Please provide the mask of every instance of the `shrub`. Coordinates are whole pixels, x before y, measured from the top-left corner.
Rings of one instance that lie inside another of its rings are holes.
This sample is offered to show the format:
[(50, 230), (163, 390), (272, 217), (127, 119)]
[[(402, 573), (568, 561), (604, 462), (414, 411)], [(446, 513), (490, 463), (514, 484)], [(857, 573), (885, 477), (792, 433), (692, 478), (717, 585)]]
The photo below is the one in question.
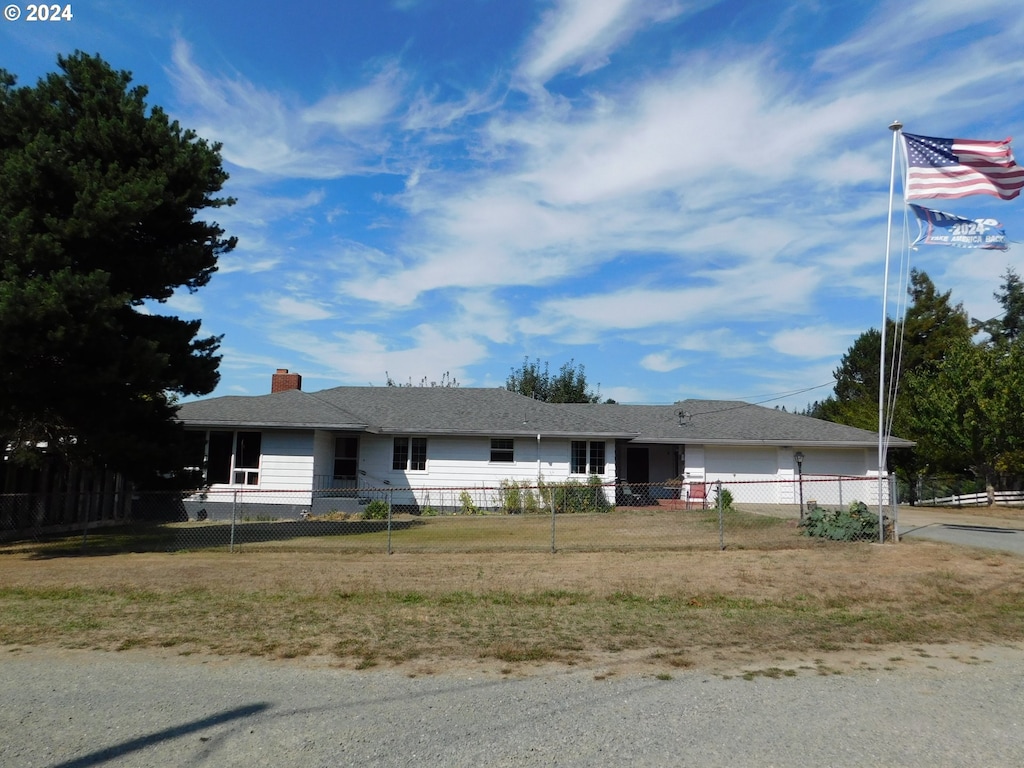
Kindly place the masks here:
[(559, 483), (552, 483), (539, 480), (535, 488), (529, 481), (502, 480), (498, 491), (499, 505), (503, 512), (510, 514), (542, 514), (548, 512), (553, 505), (557, 513), (574, 513), (607, 512), (612, 506), (606, 498), (601, 478), (591, 474), (586, 484), (574, 479)]
[(536, 514), (542, 511), (541, 502), (542, 500), (529, 481), (520, 481), (520, 492), (523, 513), (528, 514)]
[(870, 511), (864, 502), (853, 501), (846, 510), (839, 509), (830, 511), (818, 506), (807, 512), (801, 524), (805, 535), (840, 541), (879, 540), (878, 516)]
[(462, 490), (459, 497), (461, 508), (460, 510), (462, 514), (472, 515), (479, 514), (480, 510), (475, 504), (470, 493), (466, 490)]
[(389, 508), (386, 502), (380, 499), (369, 502), (363, 512), (363, 519), (370, 520), (384, 520), (388, 518), (388, 514)]
[(502, 512), (508, 514), (522, 514), (522, 504), (521, 489), (517, 482), (513, 480), (503, 479), (500, 483), (498, 492), (499, 500), (499, 506)]
[(715, 506), (717, 507), (719, 500), (721, 503), (721, 507), (723, 511), (733, 511), (733, 494), (726, 488), (719, 485), (716, 497), (716, 502)]
[(607, 512), (611, 506), (606, 498), (600, 477), (592, 474), (585, 485), (574, 479), (549, 486), (552, 494), (556, 511), (563, 513), (580, 513)]

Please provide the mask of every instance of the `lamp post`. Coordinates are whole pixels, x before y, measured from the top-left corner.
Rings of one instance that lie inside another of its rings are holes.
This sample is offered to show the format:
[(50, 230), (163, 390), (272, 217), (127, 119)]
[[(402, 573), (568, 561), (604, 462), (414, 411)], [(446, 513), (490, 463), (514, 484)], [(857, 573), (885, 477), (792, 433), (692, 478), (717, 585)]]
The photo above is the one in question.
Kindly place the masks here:
[(799, 517), (801, 522), (803, 522), (804, 516), (804, 503), (803, 496), (802, 473), (802, 464), (804, 459), (804, 455), (801, 451), (797, 451), (794, 455), (794, 458), (797, 464), (798, 481), (799, 489)]

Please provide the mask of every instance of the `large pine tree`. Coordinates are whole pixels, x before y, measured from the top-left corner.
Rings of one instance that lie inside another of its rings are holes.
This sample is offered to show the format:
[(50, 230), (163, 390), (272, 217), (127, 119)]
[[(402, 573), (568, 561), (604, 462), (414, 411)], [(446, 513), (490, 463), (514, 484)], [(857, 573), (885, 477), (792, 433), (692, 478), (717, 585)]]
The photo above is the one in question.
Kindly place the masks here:
[(139, 479), (176, 469), (182, 434), (173, 420), (177, 396), (210, 393), (218, 381), (218, 337), (199, 337), (201, 324), (151, 310), (181, 287), (193, 292), (208, 283), (220, 256), (236, 245), (217, 224), (201, 219), (202, 211), (234, 203), (218, 195), (226, 179), (217, 144), (208, 143), (146, 103), (146, 88), (130, 86), (131, 74), (112, 69), (103, 59), (78, 52), (58, 59), (59, 70), (30, 87), (17, 87), (14, 76), (0, 69), (0, 440), (13, 461), (31, 459), (40, 443), (78, 463), (117, 470)]

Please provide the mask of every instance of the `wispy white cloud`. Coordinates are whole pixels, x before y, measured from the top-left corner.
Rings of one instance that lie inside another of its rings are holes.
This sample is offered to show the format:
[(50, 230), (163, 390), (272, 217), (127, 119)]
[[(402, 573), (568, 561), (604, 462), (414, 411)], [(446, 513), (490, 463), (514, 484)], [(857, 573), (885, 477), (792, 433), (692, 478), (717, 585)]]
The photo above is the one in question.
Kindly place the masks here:
[[(876, 9), (875, 15), (886, 23), (866, 23), (846, 40), (821, 52), (817, 58), (817, 66), (827, 69), (845, 69), (868, 60), (887, 66), (900, 67), (901, 57), (893, 54), (902, 50), (920, 51), (923, 45), (966, 32), (969, 39), (973, 28), (986, 27), (986, 32), (998, 34), (1003, 31), (1019, 34), (1022, 26), (1021, 5), (1015, 0), (978, 0), (969, 4), (953, 0), (888, 0)], [(1005, 59), (1001, 51), (992, 49), (993, 58)], [(994, 48), (987, 41), (985, 47)]]
[(464, 379), (463, 370), (486, 357), (486, 346), (468, 334), (454, 335), (446, 329), (424, 324), (411, 328), (408, 334), (395, 338), (368, 331), (356, 330), (328, 337), (302, 332), (271, 332), (269, 339), (278, 346), (291, 351), (319, 376), (350, 384), (384, 384), (387, 375), (401, 384), (411, 379), (416, 384), (425, 376), (438, 378), (446, 371), (459, 380)]
[(672, 0), (559, 0), (551, 10), (545, 12), (525, 48), (518, 74), (521, 87), (532, 90), (542, 85), (560, 72), (571, 68), (583, 74), (607, 65), (611, 53), (636, 33), (638, 29), (652, 22), (663, 21), (683, 13), (687, 7), (704, 6), (711, 3), (683, 3)]
[[(179, 101), (189, 109), (189, 121), (200, 135), (223, 143), (222, 155), (229, 163), (266, 174), (296, 178), (329, 179), (381, 169), (378, 158), (382, 145), (380, 138), (367, 130), (385, 119), (395, 99), (390, 89), (396, 74), (379, 75), (370, 85), (345, 95), (326, 97), (316, 105), (306, 107), (294, 94), (280, 94), (259, 86), (241, 75), (217, 76), (204, 71), (194, 60), (191, 48), (184, 40), (177, 40), (173, 48), (172, 65), (168, 73), (178, 92)], [(317, 124), (327, 122), (342, 133), (341, 137), (325, 140), (317, 131)], [(359, 108), (347, 122), (340, 110), (345, 106)], [(385, 106), (375, 108), (371, 105), (375, 95), (383, 98)]]
[(809, 307), (808, 296), (820, 283), (821, 275), (811, 268), (792, 268), (786, 271), (784, 280), (763, 279), (770, 271), (768, 264), (757, 267), (717, 272), (714, 283), (667, 289), (647, 288), (628, 288), (601, 294), (554, 298), (541, 303), (534, 315), (520, 320), (518, 327), (525, 334), (542, 336), (554, 334), (569, 335), (583, 343), (594, 343), (604, 331), (656, 327), (671, 324), (682, 328), (709, 325), (722, 321), (725, 314), (732, 320), (767, 318), (780, 312), (801, 313), (801, 307)]
[(640, 365), (649, 370), (660, 372), (668, 372), (676, 370), (687, 365), (687, 360), (683, 357), (666, 352), (658, 352), (646, 355), (640, 361)]
[(321, 303), (311, 299), (303, 299), (287, 296), (283, 296), (273, 299), (265, 299), (260, 302), (272, 313), (272, 317), (276, 320), (303, 322), (329, 319), (333, 316), (333, 312)]
[(784, 329), (773, 334), (769, 342), (770, 347), (781, 354), (796, 358), (817, 359), (826, 358), (838, 359), (850, 345), (850, 338), (859, 334), (864, 329), (836, 328), (823, 324), (819, 325)]
[[(191, 315), (198, 315), (203, 312), (204, 306), (202, 298), (197, 294), (184, 291), (177, 291), (162, 305), (169, 309)], [(165, 310), (157, 309), (157, 314), (166, 314)]]
[[(362, 79), (316, 91), (276, 91), (239, 73), (219, 74), (200, 68), (186, 42), (177, 42), (170, 72), (188, 123), (205, 136), (223, 141), (240, 205), (219, 218), (241, 241), (238, 252), (222, 260), (222, 273), (259, 281), (245, 296), (258, 298), (245, 320), (292, 365), (349, 383), (382, 382), (385, 370), (400, 381), (453, 370), (464, 382), (503, 380), (493, 369), (496, 348), (579, 357), (620, 344), (634, 369), (680, 397), (715, 392), (714, 376), (762, 382), (776, 392), (831, 374), (835, 358), (876, 319), (892, 118), (956, 120), (941, 126), (960, 135), (998, 102), (1023, 103), (1024, 93), (1009, 87), (1024, 77), (1024, 60), (1005, 54), (1024, 43), (1024, 17), (1017, 0), (980, 0), (968, 8), (952, 0), (874, 3), (829, 48), (805, 38), (799, 51), (787, 47), (818, 8), (802, 2), (761, 14), (786, 37), (729, 34), (729, 21), (711, 0), (554, 0), (485, 73), (423, 72), (406, 53), (384, 52), (362, 63)], [(921, 255), (939, 286), (953, 284), (969, 303), (988, 308), (1004, 255), (942, 259)], [(724, 44), (705, 45), (682, 24), (702, 11)], [(630, 380), (615, 390), (624, 401), (650, 401)], [(659, 39), (662, 52), (644, 56), (641, 42)], [(429, 4), (401, 3), (413, 15), (429, 13)], [(658, 33), (671, 28), (688, 42), (676, 45)], [(355, 175), (382, 183), (346, 186)]]
[(309, 123), (325, 123), (335, 128), (344, 136), (356, 131), (373, 128), (389, 120), (401, 103), (402, 91), (402, 73), (396, 62), (389, 62), (373, 77), (368, 85), (349, 91), (331, 94), (302, 112), (301, 119)]

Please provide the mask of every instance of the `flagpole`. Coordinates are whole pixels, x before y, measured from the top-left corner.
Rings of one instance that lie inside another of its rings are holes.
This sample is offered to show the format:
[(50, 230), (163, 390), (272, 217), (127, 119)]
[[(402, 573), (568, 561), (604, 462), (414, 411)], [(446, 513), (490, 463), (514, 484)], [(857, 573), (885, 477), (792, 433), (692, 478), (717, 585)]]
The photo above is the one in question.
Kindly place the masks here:
[(889, 127), (893, 135), (891, 162), (887, 231), (882, 306), (881, 341), (879, 372), (878, 411), (878, 499), (879, 543), (884, 543), (885, 539), (883, 505), (883, 476), (885, 471), (887, 440), (885, 433), (885, 374), (887, 323), (887, 309), (893, 213), (897, 143), (902, 124), (898, 120), (892, 122)]

